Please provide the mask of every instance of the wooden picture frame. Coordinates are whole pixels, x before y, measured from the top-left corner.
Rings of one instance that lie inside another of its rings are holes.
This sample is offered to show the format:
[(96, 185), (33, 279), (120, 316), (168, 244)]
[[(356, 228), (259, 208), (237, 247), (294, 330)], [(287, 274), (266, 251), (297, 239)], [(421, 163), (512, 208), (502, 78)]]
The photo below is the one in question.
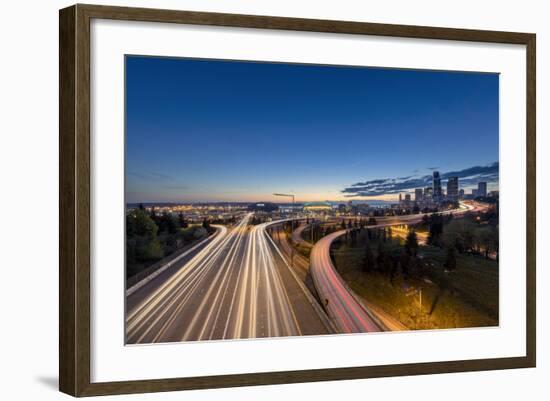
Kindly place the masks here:
[[(352, 22), (243, 15), (86, 5), (76, 5), (60, 10), (59, 18), (60, 36), (60, 99), (59, 108), (60, 138), (60, 233), (59, 352), (60, 358), (59, 387), (62, 392), (75, 396), (86, 396), (273, 384), (355, 379), (410, 375), (534, 367), (536, 360), (536, 294), (535, 251), (536, 242), (535, 133), (535, 56), (536, 38), (535, 34)], [(526, 121), (527, 143), (527, 196), (526, 323), (526, 356), (519, 357), (339, 368), (163, 379), (92, 383), (90, 376), (90, 177), (90, 22), (94, 18), (103, 19), (173, 23), (234, 27), (384, 36), (526, 45), (527, 95), (527, 117)]]

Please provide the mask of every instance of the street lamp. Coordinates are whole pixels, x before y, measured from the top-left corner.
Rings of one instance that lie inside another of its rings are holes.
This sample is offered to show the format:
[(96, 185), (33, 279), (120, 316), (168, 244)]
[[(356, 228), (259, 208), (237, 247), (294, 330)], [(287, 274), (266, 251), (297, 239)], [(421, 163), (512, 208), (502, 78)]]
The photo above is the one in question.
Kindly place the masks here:
[[(292, 212), (294, 212), (295, 204), (295, 195), (293, 194), (287, 194), (277, 193), (273, 193), (274, 196), (284, 197), (288, 197), (292, 198)], [(293, 223), (293, 221), (291, 218), (291, 223)]]
[(273, 193), (274, 196), (284, 197), (288, 197), (292, 198), (292, 203), (294, 209), (295, 195), (293, 194), (289, 194), (277, 193)]
[[(274, 196), (284, 197), (288, 197), (292, 198), (292, 212), (294, 212), (295, 204), (295, 195), (293, 194), (273, 193)], [(293, 267), (294, 252), (294, 248), (292, 245), (291, 247), (291, 267)], [(294, 229), (294, 221), (291, 217), (291, 236)]]

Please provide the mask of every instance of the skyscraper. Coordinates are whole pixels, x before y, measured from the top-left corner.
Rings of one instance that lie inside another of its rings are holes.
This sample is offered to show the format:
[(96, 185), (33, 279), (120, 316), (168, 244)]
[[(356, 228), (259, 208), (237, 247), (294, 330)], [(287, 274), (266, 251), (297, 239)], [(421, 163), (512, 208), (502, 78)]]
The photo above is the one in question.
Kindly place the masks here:
[(440, 202), (441, 200), (442, 195), (441, 184), (441, 180), (440, 175), (438, 171), (434, 171), (433, 174), (433, 198), (435, 202)]
[(415, 201), (417, 202), (421, 202), (423, 199), (423, 192), (422, 188), (419, 188), (415, 189)]
[(478, 185), (477, 196), (482, 197), (486, 197), (487, 195), (487, 182), (479, 182)]
[(454, 202), (458, 201), (458, 194), (459, 196), (458, 189), (458, 177), (449, 177), (448, 181), (447, 182), (447, 199)]
[(424, 200), (429, 201), (431, 201), (433, 196), (433, 188), (431, 187), (426, 187), (424, 190), (424, 195), (423, 193), (424, 199)]

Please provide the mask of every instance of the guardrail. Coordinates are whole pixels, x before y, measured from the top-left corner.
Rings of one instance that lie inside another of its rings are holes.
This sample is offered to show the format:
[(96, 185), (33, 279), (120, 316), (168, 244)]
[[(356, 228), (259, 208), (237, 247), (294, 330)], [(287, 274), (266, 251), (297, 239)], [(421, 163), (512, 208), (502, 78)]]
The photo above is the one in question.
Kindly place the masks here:
[(190, 247), (185, 248), (179, 251), (176, 256), (172, 255), (163, 259), (149, 267), (143, 271), (127, 279), (126, 284), (127, 287), (126, 292), (126, 296), (130, 295), (165, 271), (186, 256), (207, 242), (211, 240), (221, 232), (221, 226), (216, 226), (212, 225), (216, 228), (216, 232)]

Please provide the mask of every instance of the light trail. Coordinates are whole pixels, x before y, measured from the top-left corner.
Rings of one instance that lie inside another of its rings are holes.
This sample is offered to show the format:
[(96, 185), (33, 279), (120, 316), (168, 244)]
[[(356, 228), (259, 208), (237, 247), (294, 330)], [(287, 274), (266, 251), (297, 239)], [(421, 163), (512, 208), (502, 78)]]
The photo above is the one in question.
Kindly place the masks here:
[(346, 233), (346, 229), (327, 235), (315, 244), (310, 255), (310, 269), (315, 286), (329, 316), (341, 332), (346, 333), (372, 332), (381, 331), (381, 329), (377, 323), (359, 303), (347, 288), (343, 280), (336, 271), (330, 259), (330, 247), (333, 241), (338, 237)]
[(137, 343), (269, 337), (302, 335), (305, 330), (309, 333), (322, 334), (328, 332), (290, 273), (284, 271), (284, 259), (268, 236), (266, 227), (279, 222), (265, 223), (250, 227), (251, 214), (247, 214), (231, 231), (224, 227), (218, 235), (173, 275), (128, 313), (126, 321), (127, 343)]
[[(333, 241), (344, 234), (349, 230), (340, 230), (324, 237), (315, 244), (310, 255), (310, 270), (313, 280), (321, 301), (325, 303), (325, 309), (339, 330), (345, 333), (374, 332), (384, 330), (378, 319), (374, 318), (375, 314), (357, 300), (336, 270), (331, 260), (330, 253), (330, 248)], [(377, 225), (368, 226), (367, 228), (380, 228), (398, 225), (418, 224), (426, 214), (411, 215), (386, 217), (380, 218)], [(445, 215), (452, 214), (459, 217), (470, 211), (478, 212), (486, 210), (487, 206), (474, 202), (461, 202), (458, 209), (444, 211), (438, 213)]]
[[(185, 264), (174, 272), (160, 274), (129, 295), (130, 305), (134, 305), (128, 311), (126, 321), (127, 344), (143, 343), (251, 338), (326, 334), (333, 331), (319, 307), (313, 303), (277, 246), (265, 231), (268, 227), (284, 222), (284, 220), (250, 226), (252, 213), (248, 213), (231, 229), (222, 226), (216, 227), (219, 231), (210, 241), (204, 242), (190, 252), (179, 262)], [(315, 286), (323, 302), (329, 300), (325, 308), (340, 332), (347, 333), (380, 330), (379, 320), (357, 301), (333, 267), (330, 258), (330, 243), (345, 231), (326, 236), (314, 246), (311, 255), (311, 271)], [(420, 221), (423, 215), (383, 218), (375, 228), (398, 224), (413, 224)], [(472, 203), (454, 212), (458, 215), (469, 210), (479, 211), (480, 205)]]

